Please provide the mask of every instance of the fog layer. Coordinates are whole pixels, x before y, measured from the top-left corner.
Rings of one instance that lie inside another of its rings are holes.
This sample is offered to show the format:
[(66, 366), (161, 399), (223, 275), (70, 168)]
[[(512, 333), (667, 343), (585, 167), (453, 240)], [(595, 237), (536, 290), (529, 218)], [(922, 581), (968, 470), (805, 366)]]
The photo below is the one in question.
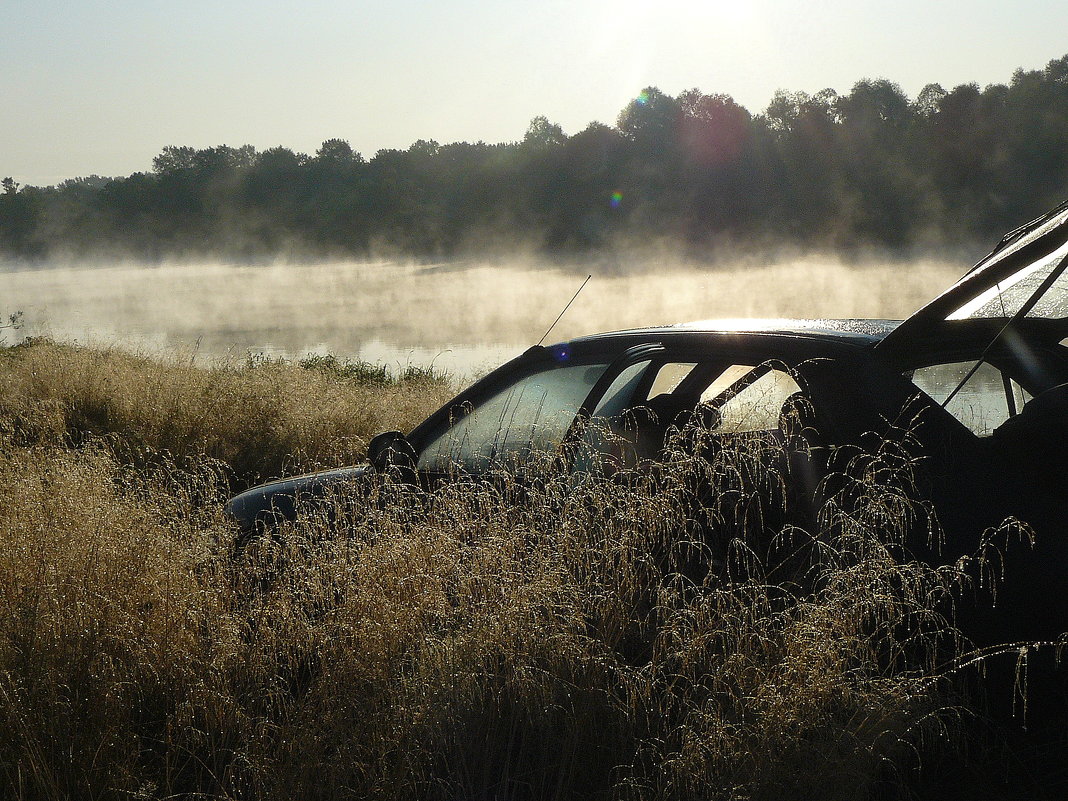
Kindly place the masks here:
[[(200, 359), (243, 358), (248, 353), (296, 358), (316, 352), (397, 364), (428, 362), (462, 375), (480, 371), (538, 341), (585, 277), (575, 272), (487, 263), (426, 266), (381, 262), (336, 262), (300, 265), (240, 266), (211, 263), (146, 266), (58, 267), (42, 270), (0, 269), (0, 314), (23, 310), (26, 325), (17, 335), (41, 335), (150, 350), (195, 349)], [(830, 259), (812, 259), (728, 268), (665, 267), (639, 274), (595, 274), (549, 337), (553, 341), (601, 331), (723, 317), (905, 317), (954, 281), (963, 271), (962, 264), (928, 263), (852, 266)]]

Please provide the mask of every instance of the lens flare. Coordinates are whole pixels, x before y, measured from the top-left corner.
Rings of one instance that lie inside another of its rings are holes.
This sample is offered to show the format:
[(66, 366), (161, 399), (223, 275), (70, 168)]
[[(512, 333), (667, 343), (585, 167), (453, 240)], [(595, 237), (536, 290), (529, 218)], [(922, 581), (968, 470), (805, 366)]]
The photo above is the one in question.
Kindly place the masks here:
[(648, 92), (643, 90), (639, 94), (636, 99), (636, 102), (641, 105), (647, 105), (649, 101), (649, 96)]
[(616, 191), (612, 193), (609, 203), (612, 208), (619, 208), (621, 205), (623, 200), (623, 196), (622, 192)]

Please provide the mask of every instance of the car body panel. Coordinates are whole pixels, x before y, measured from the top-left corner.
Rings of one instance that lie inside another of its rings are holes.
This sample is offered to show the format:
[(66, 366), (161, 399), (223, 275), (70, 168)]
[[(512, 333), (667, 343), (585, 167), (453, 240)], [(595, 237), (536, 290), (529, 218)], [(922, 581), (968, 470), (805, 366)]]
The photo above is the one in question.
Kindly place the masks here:
[(226, 505), (225, 510), (228, 516), (236, 521), (246, 535), (275, 526), (281, 521), (292, 520), (296, 517), (298, 504), (302, 501), (324, 496), (330, 489), (346, 482), (361, 480), (372, 470), (369, 463), (295, 476), (273, 481), (254, 487), (231, 498)]

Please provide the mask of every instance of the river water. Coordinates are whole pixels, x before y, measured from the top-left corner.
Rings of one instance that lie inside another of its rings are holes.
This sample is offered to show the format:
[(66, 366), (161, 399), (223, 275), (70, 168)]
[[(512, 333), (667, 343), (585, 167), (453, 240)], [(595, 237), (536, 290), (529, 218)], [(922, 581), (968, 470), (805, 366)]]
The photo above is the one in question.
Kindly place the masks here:
[[(538, 341), (586, 277), (586, 271), (493, 263), (416, 264), (342, 261), (306, 264), (238, 265), (215, 263), (60, 265), (31, 269), (0, 265), (0, 316), (21, 310), (25, 324), (20, 332), (5, 332), (7, 342), (33, 335), (210, 361), (246, 358), (248, 354), (295, 359), (318, 352), (384, 363), (396, 369), (408, 364), (431, 364), (460, 378), (478, 374)], [(967, 265), (930, 262), (853, 266), (828, 258), (808, 258), (724, 267), (660, 266), (638, 270), (592, 269), (593, 277), (546, 341), (555, 341), (598, 331), (717, 318), (760, 317), (904, 317), (952, 283)]]

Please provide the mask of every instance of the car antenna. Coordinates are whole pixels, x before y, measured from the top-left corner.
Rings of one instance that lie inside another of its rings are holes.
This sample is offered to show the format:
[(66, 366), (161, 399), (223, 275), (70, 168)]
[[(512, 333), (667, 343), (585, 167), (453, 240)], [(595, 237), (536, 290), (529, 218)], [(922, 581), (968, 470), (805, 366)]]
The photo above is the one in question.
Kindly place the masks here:
[(590, 273), (582, 283), (574, 295), (568, 302), (560, 313), (543, 335), (537, 344), (540, 347), (546, 338), (566, 312), (569, 307), (575, 300), (592, 277)]

